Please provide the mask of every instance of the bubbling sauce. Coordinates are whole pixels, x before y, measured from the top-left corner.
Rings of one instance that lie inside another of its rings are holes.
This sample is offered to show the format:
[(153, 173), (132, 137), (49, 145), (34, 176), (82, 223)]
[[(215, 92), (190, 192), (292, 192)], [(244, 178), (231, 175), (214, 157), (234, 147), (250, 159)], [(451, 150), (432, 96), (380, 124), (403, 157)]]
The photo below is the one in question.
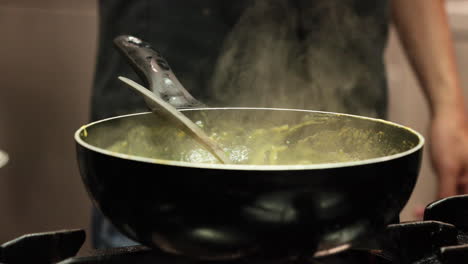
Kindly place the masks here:
[[(296, 124), (250, 126), (237, 123), (233, 121), (218, 121), (215, 126), (207, 127), (205, 121), (197, 119), (195, 123), (205, 130), (209, 136), (219, 144), (234, 164), (265, 165), (299, 165), (344, 162), (356, 161), (386, 156), (396, 154), (414, 147), (415, 143), (409, 140), (402, 139), (397, 143), (393, 137), (387, 135), (388, 131), (376, 129), (375, 127), (356, 127), (344, 125), (335, 126), (323, 125), (324, 121), (315, 119), (300, 122)], [(126, 125), (126, 134), (104, 148), (110, 151), (130, 155), (162, 160), (172, 160), (199, 163), (219, 163), (217, 159), (196, 141), (182, 131), (170, 127), (152, 126), (141, 124)]]

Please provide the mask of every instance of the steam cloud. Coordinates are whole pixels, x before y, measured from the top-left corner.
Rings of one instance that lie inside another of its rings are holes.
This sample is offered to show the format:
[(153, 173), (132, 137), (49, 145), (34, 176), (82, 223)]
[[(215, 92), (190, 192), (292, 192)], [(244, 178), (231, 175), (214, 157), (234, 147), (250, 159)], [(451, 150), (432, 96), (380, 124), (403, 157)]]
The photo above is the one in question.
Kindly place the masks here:
[(376, 18), (358, 16), (347, 0), (306, 1), (311, 4), (305, 5), (299, 1), (275, 0), (270, 1), (258, 0), (246, 10), (226, 40), (211, 83), (212, 94), (225, 106), (248, 106), (296, 108), (358, 114), (369, 116), (377, 116), (376, 109), (384, 92), (382, 79), (373, 75), (376, 67), (383, 67), (383, 65), (369, 65), (368, 61), (363, 62), (363, 56), (368, 55), (364, 50), (372, 47), (361, 46), (373, 41), (360, 42), (361, 38), (377, 38), (375, 30), (363, 28), (362, 24), (370, 24), (374, 22), (365, 20)]

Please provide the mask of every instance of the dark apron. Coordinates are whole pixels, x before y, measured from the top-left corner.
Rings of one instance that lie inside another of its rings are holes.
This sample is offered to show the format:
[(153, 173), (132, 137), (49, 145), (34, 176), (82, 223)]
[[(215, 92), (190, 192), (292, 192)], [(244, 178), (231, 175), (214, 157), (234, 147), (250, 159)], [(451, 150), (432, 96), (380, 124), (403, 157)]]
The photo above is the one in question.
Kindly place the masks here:
[[(92, 99), (91, 119), (96, 120), (123, 114), (147, 111), (143, 100), (117, 80), (118, 74), (140, 81), (136, 75), (113, 47), (112, 39), (121, 34), (133, 35), (148, 41), (164, 55), (183, 84), (196, 98), (211, 106), (247, 106), (297, 108), (341, 112), (386, 118), (387, 96), (383, 54), (387, 36), (388, 0), (257, 0), (219, 1), (215, 0), (99, 0), (99, 44)], [(135, 243), (121, 235), (95, 210), (93, 214), (93, 244), (99, 248), (123, 246)], [(263, 54), (274, 59), (264, 65), (252, 67)], [(274, 102), (267, 95), (279, 99)], [(265, 71), (271, 71), (270, 75), (264, 76)]]

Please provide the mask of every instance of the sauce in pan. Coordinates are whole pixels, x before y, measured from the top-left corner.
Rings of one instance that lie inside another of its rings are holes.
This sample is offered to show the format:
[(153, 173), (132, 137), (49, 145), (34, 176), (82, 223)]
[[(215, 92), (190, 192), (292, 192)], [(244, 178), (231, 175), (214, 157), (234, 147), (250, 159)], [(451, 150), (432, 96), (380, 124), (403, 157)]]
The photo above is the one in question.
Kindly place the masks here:
[[(415, 142), (402, 138), (399, 142), (395, 142), (395, 138), (388, 135), (388, 131), (374, 127), (356, 127), (347, 125), (338, 121), (329, 120), (324, 124), (324, 119), (314, 119), (302, 121), (295, 124), (274, 125), (256, 124), (243, 124), (233, 121), (217, 121), (215, 126), (209, 127), (204, 120), (200, 119), (195, 122), (206, 131), (211, 138), (218, 142), (233, 162), (235, 164), (266, 165), (299, 165), (355, 161), (381, 157), (395, 154), (408, 150), (415, 146)], [(110, 151), (123, 154), (163, 160), (173, 160), (200, 163), (218, 163), (217, 159), (195, 141), (180, 130), (166, 126), (153, 126), (146, 124), (133, 124), (129, 123), (120, 124), (119, 130), (126, 130), (125, 135), (102, 147)]]

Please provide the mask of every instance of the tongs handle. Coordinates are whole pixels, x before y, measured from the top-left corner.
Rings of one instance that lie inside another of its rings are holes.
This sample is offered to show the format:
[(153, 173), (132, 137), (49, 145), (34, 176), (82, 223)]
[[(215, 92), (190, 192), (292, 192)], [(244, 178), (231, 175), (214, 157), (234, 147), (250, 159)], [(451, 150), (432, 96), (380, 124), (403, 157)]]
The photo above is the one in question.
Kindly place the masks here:
[(114, 43), (117, 48), (128, 60), (135, 71), (144, 82), (149, 89), (157, 96), (166, 102), (179, 109), (184, 108), (206, 107), (205, 105), (194, 98), (182, 85), (172, 71), (169, 65), (159, 52), (153, 49), (149, 43), (145, 42), (140, 39), (133, 36), (123, 35), (114, 39)]

